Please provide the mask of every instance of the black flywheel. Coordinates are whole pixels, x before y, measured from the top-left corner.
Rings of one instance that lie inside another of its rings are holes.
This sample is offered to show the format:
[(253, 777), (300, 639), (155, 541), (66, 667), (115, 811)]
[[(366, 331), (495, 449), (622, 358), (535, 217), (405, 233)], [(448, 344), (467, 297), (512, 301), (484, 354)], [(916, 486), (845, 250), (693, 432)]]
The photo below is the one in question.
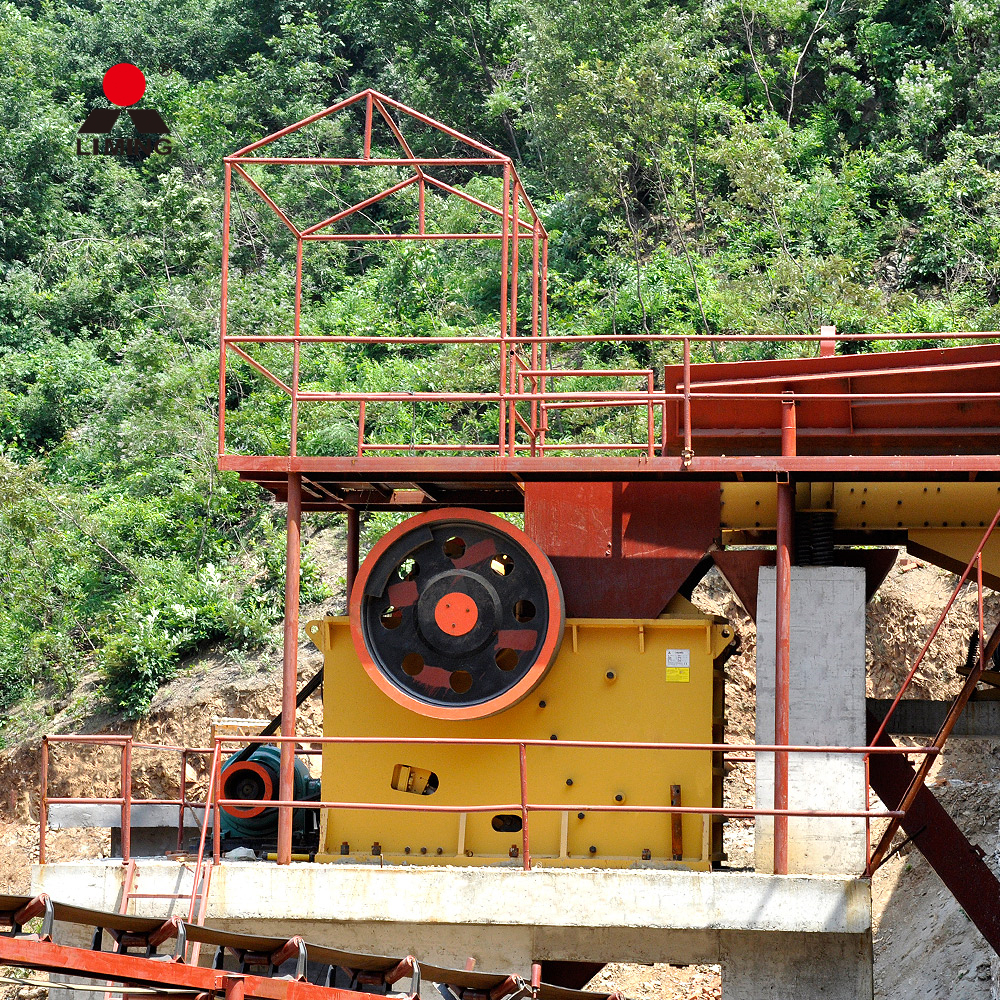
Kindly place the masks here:
[(562, 588), (547, 557), (528, 536), (498, 516), (471, 509), (452, 508), (415, 515), (385, 535), (373, 548), (360, 569), (351, 597), (351, 622), (354, 644), (365, 670), (380, 689), (396, 703), (425, 716), (442, 719), (479, 719), (499, 712), (518, 702), (538, 684), (557, 654), (565, 622)]

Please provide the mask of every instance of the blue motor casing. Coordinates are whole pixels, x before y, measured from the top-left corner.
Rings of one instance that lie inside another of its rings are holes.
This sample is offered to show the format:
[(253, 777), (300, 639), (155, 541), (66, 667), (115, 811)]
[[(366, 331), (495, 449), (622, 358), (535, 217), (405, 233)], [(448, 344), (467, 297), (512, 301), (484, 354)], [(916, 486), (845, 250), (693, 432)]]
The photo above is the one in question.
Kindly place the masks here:
[[(224, 837), (245, 840), (275, 838), (278, 827), (278, 809), (262, 806), (252, 800), (277, 800), (279, 793), (280, 749), (273, 745), (260, 745), (246, 760), (238, 760), (238, 753), (232, 756), (223, 764), (221, 798), (251, 800), (246, 807), (234, 806), (221, 806), (220, 831)], [(294, 759), (294, 799), (299, 801), (316, 800), (320, 793), (320, 780), (311, 777), (307, 765), (299, 756)], [(311, 826), (311, 810), (296, 808), (293, 812), (293, 834), (303, 835)]]

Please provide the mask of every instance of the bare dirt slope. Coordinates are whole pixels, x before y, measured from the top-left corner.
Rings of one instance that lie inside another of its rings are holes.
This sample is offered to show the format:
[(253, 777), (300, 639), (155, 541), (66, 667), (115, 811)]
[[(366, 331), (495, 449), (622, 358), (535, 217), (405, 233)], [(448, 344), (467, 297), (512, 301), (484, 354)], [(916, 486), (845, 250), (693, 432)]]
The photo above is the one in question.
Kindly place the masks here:
[[(989, 948), (917, 852), (905, 849), (879, 872), (873, 882), (876, 919), (876, 996), (882, 998), (985, 1000), (990, 997)], [(215, 648), (192, 660), (157, 696), (148, 717), (131, 727), (112, 717), (80, 714), (80, 706), (95, 702), (92, 677), (61, 705), (53, 705), (45, 729), (50, 732), (130, 732), (146, 742), (194, 746), (205, 742), (213, 716), (271, 718), (280, 705), (280, 654), (276, 646), (246, 658)], [(926, 639), (955, 584), (953, 576), (903, 556), (870, 606), (868, 620), (869, 695), (890, 697)], [(38, 737), (39, 732), (0, 756), (0, 892), (27, 892), (37, 848)], [(1000, 762), (1000, 743), (955, 739), (934, 771), (935, 791), (973, 841), (991, 855), (996, 848), (1000, 803), (994, 771)], [(744, 649), (727, 664), (727, 739), (733, 743), (754, 740), (754, 626), (721, 578), (713, 571), (694, 592), (696, 605), (735, 621)], [(594, 982), (596, 988), (614, 987), (638, 1000), (707, 1000), (722, 995), (718, 967), (616, 966), (608, 966)], [(950, 698), (960, 683), (954, 668), (965, 661), (968, 638), (976, 623), (974, 590), (966, 587), (910, 687), (913, 697)], [(50, 774), (53, 794), (117, 794), (119, 763), (114, 751), (61, 748), (54, 751)], [(141, 794), (171, 796), (178, 794), (178, 761), (170, 754), (136, 751), (136, 791)], [(52, 859), (106, 854), (110, 847), (106, 831), (54, 831), (47, 840)], [(732, 868), (752, 863), (753, 821), (732, 821), (726, 829), (726, 847)], [(313, 552), (333, 588), (342, 583), (343, 561), (338, 538), (317, 538)], [(740, 764), (727, 774), (726, 803), (748, 805), (753, 798), (753, 766)], [(300, 711), (300, 731), (305, 735), (321, 732), (320, 701), (312, 698)], [(313, 645), (300, 644), (300, 685), (312, 677), (323, 661)], [(343, 589), (322, 606), (302, 610), (302, 621), (342, 610)], [(987, 622), (997, 622), (1000, 601), (992, 594), (987, 605)], [(188, 776), (203, 784), (206, 764), (194, 762)], [(20, 1000), (34, 998), (30, 988), (21, 989)]]

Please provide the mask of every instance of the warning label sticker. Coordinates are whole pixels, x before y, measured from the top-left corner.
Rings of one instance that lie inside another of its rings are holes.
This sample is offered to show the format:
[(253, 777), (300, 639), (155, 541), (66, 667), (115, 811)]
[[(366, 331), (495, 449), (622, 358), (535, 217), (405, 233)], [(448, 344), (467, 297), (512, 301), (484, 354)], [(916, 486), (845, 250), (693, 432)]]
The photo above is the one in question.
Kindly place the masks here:
[(686, 649), (667, 649), (666, 654), (666, 683), (686, 683), (690, 681), (690, 651)]

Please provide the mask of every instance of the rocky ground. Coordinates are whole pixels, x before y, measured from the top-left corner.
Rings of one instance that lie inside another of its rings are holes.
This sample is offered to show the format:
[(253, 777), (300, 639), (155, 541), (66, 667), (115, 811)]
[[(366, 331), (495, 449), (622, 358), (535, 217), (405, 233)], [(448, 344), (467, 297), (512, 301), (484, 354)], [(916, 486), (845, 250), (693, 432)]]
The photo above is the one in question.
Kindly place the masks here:
[[(876, 997), (913, 1000), (987, 1000), (990, 996), (990, 952), (981, 936), (917, 851), (905, 848), (880, 870), (873, 881), (875, 913)], [(94, 678), (88, 678), (62, 703), (43, 706), (45, 732), (129, 732), (145, 742), (193, 746), (204, 742), (213, 716), (269, 718), (279, 709), (280, 655), (275, 647), (246, 658), (216, 648), (191, 661), (157, 696), (148, 717), (131, 727), (112, 717), (87, 714), (83, 707), (93, 703)], [(955, 582), (952, 576), (903, 555), (870, 606), (868, 618), (869, 696), (890, 697), (926, 639)], [(1000, 742), (953, 739), (931, 775), (933, 789), (970, 838), (992, 856), (996, 850), (1000, 803), (996, 773), (1000, 758)], [(0, 756), (0, 892), (27, 893), (37, 845), (38, 731)], [(754, 739), (754, 627), (724, 582), (714, 571), (695, 591), (695, 604), (733, 620), (743, 639), (743, 652), (727, 664), (727, 740), (736, 743)], [(706, 1000), (722, 996), (719, 968), (611, 965), (594, 980), (593, 988), (614, 988), (639, 1000)], [(975, 626), (975, 593), (966, 587), (913, 681), (913, 697), (950, 698), (960, 683), (954, 667), (964, 662), (969, 634)], [(51, 794), (117, 794), (119, 762), (114, 750), (55, 748), (50, 766)], [(138, 795), (177, 795), (178, 758), (153, 751), (135, 752), (135, 787)], [(51, 831), (47, 843), (50, 859), (107, 855), (111, 847), (106, 831)], [(313, 555), (324, 567), (335, 595), (323, 605), (303, 610), (302, 621), (341, 610), (343, 565), (336, 536), (316, 539)], [(726, 848), (732, 868), (752, 865), (753, 821), (731, 821), (726, 829)], [(726, 774), (726, 804), (749, 805), (753, 798), (753, 764), (739, 764)], [(300, 711), (300, 730), (305, 735), (321, 732), (320, 702), (313, 698)], [(322, 665), (321, 656), (309, 642), (300, 646), (300, 685)], [(0, 981), (2, 1000), (36, 1000), (43, 992), (32, 986), (9, 986)], [(187, 777), (197, 786), (205, 782), (205, 763), (194, 759)], [(986, 621), (997, 621), (1000, 601), (991, 594)]]

